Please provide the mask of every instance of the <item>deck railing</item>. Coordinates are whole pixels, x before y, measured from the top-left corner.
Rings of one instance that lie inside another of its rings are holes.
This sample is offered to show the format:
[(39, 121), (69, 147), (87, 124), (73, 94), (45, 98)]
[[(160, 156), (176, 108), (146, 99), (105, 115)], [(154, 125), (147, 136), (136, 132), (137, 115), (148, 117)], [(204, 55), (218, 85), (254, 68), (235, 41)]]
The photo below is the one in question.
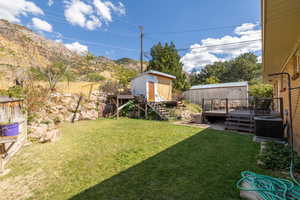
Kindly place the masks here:
[(282, 98), (259, 98), (237, 99), (220, 99), (214, 98), (216, 99), (202, 99), (202, 108), (204, 113), (209, 113), (207, 112), (216, 113), (223, 113), (227, 114), (230, 112), (243, 112), (241, 111), (253, 112), (253, 114), (259, 115), (263, 115), (273, 113), (277, 113), (281, 115), (282, 117), (283, 113), (283, 107)]

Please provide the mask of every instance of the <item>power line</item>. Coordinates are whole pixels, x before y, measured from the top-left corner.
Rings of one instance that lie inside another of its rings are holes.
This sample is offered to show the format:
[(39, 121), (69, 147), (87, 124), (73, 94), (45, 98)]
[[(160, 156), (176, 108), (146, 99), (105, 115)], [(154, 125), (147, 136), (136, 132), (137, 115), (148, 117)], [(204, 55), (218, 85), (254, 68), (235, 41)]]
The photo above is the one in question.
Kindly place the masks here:
[[(198, 47), (190, 48), (192, 47), (186, 48), (175, 49), (178, 51), (184, 51), (198, 49), (204, 48), (215, 47), (220, 47), (230, 45), (236, 45), (241, 44), (254, 42), (261, 41), (261, 39), (257, 39), (253, 40), (249, 40), (240, 42), (226, 43), (215, 45), (209, 45)], [(150, 59), (150, 52), (144, 52), (144, 57), (147, 57), (145, 58)]]
[[(220, 27), (212, 27), (208, 28), (196, 29), (190, 30), (178, 31), (174, 31), (158, 32), (147, 32), (146, 35), (159, 34), (174, 34), (189, 33), (196, 32), (205, 31), (216, 30), (223, 29), (236, 28), (237, 26), (241, 26), (241, 24), (237, 24), (239, 25), (224, 26)], [(256, 24), (259, 26), (262, 24)]]
[(88, 44), (93, 46), (97, 46), (106, 47), (118, 49), (122, 50), (131, 51), (140, 51), (137, 49), (135, 49), (123, 47), (111, 45), (98, 42), (89, 41), (76, 38), (64, 36), (59, 36), (60, 39), (62, 39), (76, 41), (81, 42), (85, 44)]
[[(52, 15), (47, 14), (46, 16), (48, 16), (52, 17), (46, 20), (53, 21), (64, 24), (71, 25), (73, 25), (67, 22), (66, 22), (64, 18), (62, 18)], [(105, 31), (100, 31), (103, 33), (111, 33), (109, 34), (118, 36), (125, 37), (137, 38), (138, 36), (139, 35), (127, 34), (122, 34), (114, 32), (107, 30)]]
[(182, 48), (176, 50), (178, 51), (182, 51), (191, 50), (204, 48), (217, 47), (230, 45), (234, 45), (247, 43), (261, 41), (261, 39), (256, 39), (254, 40), (250, 40), (239, 42), (228, 43), (224, 43), (216, 45), (209, 45), (197, 47), (191, 48), (192, 47), (186, 48)]

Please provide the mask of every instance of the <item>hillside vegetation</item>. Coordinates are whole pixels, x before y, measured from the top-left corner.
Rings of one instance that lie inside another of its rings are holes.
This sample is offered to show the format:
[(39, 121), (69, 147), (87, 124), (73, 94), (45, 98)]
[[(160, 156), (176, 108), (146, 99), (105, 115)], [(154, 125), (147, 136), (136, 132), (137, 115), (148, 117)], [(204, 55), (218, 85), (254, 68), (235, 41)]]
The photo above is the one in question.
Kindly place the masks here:
[[(96, 82), (106, 80), (120, 80), (120, 76), (126, 75), (131, 76), (135, 76), (140, 68), (138, 61), (127, 58), (120, 59), (115, 61), (102, 56), (97, 57), (89, 53), (83, 56), (75, 53), (68, 49), (61, 43), (46, 39), (27, 28), (19, 25), (10, 23), (4, 20), (0, 20), (0, 75), (1, 87), (8, 86), (14, 82), (16, 78), (21, 79), (26, 79), (26, 72), (34, 67), (45, 67), (50, 66), (57, 62), (62, 62), (71, 64), (71, 81), (81, 81)], [(127, 77), (128, 79), (132, 77)]]

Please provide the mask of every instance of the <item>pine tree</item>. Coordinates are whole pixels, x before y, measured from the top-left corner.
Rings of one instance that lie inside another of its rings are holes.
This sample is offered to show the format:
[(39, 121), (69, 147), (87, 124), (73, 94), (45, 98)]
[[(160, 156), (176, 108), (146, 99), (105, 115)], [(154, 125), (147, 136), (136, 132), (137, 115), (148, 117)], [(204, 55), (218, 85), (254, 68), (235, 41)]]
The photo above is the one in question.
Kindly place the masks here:
[(149, 63), (148, 70), (155, 70), (166, 73), (176, 76), (176, 80), (174, 80), (174, 88), (180, 90), (184, 90), (189, 88), (189, 83), (188, 83), (186, 74), (184, 74), (183, 69), (183, 65), (180, 61), (180, 55), (179, 55), (173, 42), (169, 43), (171, 44), (166, 43), (164, 46), (160, 43), (159, 43), (151, 48), (151, 56), (152, 58)]

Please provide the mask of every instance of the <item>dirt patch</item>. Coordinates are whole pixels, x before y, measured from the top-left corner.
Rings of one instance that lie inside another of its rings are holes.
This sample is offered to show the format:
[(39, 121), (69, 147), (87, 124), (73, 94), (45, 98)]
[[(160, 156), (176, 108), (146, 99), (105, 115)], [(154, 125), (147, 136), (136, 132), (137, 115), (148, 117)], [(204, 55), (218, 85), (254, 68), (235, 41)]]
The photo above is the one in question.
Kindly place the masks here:
[(5, 178), (2, 180), (0, 180), (0, 189), (1, 199), (10, 200), (24, 200), (29, 198), (33, 196), (34, 190), (33, 192), (33, 188), (36, 190), (38, 188), (42, 185), (42, 180), (44, 179), (45, 175), (43, 171), (38, 169), (35, 173), (23, 176), (9, 177)]
[(200, 128), (206, 129), (204, 128), (210, 128), (210, 126), (206, 124), (199, 124), (188, 121), (178, 121), (173, 123), (176, 125), (180, 125), (193, 127)]

